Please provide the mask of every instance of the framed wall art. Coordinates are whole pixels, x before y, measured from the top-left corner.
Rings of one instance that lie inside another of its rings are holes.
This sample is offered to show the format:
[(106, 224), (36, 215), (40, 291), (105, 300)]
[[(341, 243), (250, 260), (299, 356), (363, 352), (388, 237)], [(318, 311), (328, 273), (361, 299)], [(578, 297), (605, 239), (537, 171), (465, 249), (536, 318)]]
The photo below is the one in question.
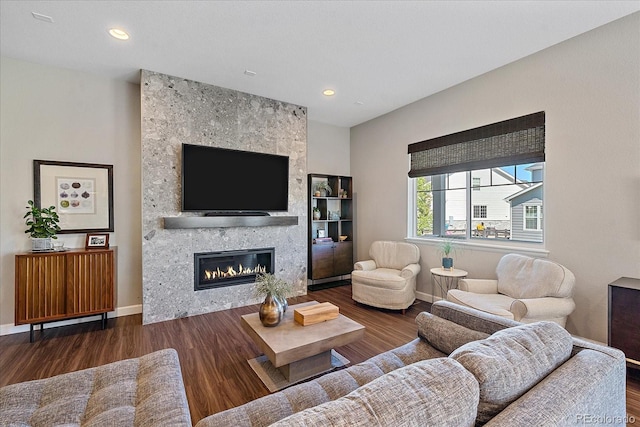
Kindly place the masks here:
[(41, 207), (55, 206), (60, 219), (61, 234), (68, 233), (114, 232), (113, 203), (113, 165), (52, 161), (34, 160), (34, 201), (36, 206)]

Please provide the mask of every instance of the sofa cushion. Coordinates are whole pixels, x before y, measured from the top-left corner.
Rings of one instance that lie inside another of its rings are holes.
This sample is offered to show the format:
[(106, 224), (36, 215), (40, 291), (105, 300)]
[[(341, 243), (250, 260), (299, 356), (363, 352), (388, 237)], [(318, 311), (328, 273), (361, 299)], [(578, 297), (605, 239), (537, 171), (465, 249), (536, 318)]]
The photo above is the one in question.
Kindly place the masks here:
[(378, 268), (374, 270), (363, 271), (356, 270), (352, 272), (352, 276), (357, 282), (368, 286), (399, 290), (403, 289), (407, 285), (407, 280), (401, 276), (401, 272), (400, 270), (385, 268)]
[(63, 425), (68, 426), (157, 426), (161, 425), (190, 426), (191, 421), (176, 350), (166, 349), (137, 358), (112, 363), (94, 368), (64, 374), (45, 379), (10, 385), (0, 388), (0, 425), (41, 426)]
[(479, 393), (478, 384), (472, 375), (452, 359), (440, 358), (415, 363), (387, 374), (373, 381), (342, 398), (296, 413), (272, 425), (275, 426), (327, 426), (331, 425), (366, 426), (376, 425), (391, 426), (443, 425), (460, 426), (473, 426), (475, 419)]
[(478, 408), (478, 423), (485, 423), (522, 395), (568, 359), (571, 354), (573, 341), (569, 333), (554, 322), (536, 322), (507, 329), (497, 332), (487, 339), (468, 343), (453, 352), (450, 357), (458, 361), (476, 377), (480, 387), (480, 402)]
[(479, 294), (453, 289), (448, 291), (447, 296), (448, 301), (463, 305), (498, 316), (513, 320), (514, 316), (510, 309), (514, 299), (506, 295), (498, 294)]
[(427, 341), (430, 345), (448, 355), (461, 346), (471, 341), (480, 340), (487, 338), (489, 334), (469, 329), (465, 327), (423, 311), (416, 318), (416, 322), (418, 326), (418, 335)]
[(597, 345), (590, 349), (583, 349), (551, 373), (521, 397), (511, 404), (489, 421), (486, 425), (497, 426), (588, 426), (592, 425), (609, 426), (616, 425), (622, 427), (626, 425), (634, 426), (633, 419), (627, 416), (626, 408), (625, 389), (626, 366), (624, 354), (618, 350)]

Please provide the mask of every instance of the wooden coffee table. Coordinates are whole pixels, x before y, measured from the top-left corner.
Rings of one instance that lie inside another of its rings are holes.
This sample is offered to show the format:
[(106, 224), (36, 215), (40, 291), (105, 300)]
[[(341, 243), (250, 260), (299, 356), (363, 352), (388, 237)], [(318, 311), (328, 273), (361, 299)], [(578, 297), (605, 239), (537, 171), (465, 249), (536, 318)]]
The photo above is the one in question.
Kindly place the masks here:
[(241, 323), (243, 328), (251, 337), (268, 359), (271, 364), (292, 384), (322, 373), (332, 369), (332, 348), (340, 347), (360, 339), (364, 336), (365, 327), (343, 315), (339, 315), (338, 318), (316, 324), (305, 326), (295, 323), (293, 319), (293, 312), (297, 308), (319, 303), (315, 301), (289, 306), (280, 324), (275, 327), (266, 327), (261, 324), (258, 312), (241, 316)]

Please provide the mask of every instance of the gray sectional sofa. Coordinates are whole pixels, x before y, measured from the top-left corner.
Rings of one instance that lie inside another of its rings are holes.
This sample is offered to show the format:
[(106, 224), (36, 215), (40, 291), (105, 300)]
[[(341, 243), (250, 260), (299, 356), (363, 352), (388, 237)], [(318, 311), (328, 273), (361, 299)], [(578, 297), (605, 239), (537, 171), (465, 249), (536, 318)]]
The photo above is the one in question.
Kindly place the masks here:
[[(526, 325), (444, 301), (433, 304), (432, 313), (421, 313), (417, 318), (419, 337), (407, 344), (363, 362), (200, 420), (195, 427), (230, 426), (368, 426), (373, 425), (404, 426), (518, 426), (577, 425), (592, 424), (625, 425), (626, 408), (625, 391), (626, 366), (623, 352), (574, 338), (553, 322), (540, 322)], [(80, 405), (60, 401), (53, 406), (47, 394), (53, 391), (51, 384), (57, 377), (0, 388), (0, 425), (53, 425), (34, 422), (34, 415), (42, 421), (45, 412), (74, 413), (65, 419), (68, 425), (105, 425), (93, 422), (106, 411), (123, 412), (122, 422), (107, 425), (164, 426), (191, 425), (177, 359), (173, 350), (164, 350), (162, 359), (169, 355), (174, 363), (158, 395), (148, 392), (149, 384), (136, 392), (131, 382), (139, 381), (137, 376), (116, 374), (122, 364), (139, 362), (124, 361), (105, 366), (117, 377), (128, 379), (134, 397), (124, 403), (126, 410), (116, 409), (123, 402), (104, 403), (107, 393), (87, 398), (82, 411)], [(86, 383), (87, 375), (81, 371), (67, 374), (64, 384), (70, 385), (76, 375)], [(85, 385), (77, 400), (93, 389)]]
[(15, 384), (0, 388), (0, 426), (41, 427), (64, 426), (102, 427), (107, 426), (191, 426), (190, 414), (177, 353), (174, 349), (165, 349), (136, 358), (38, 380)]
[(625, 425), (626, 406), (625, 393), (626, 365), (623, 353), (618, 350), (573, 338), (560, 326), (551, 322), (541, 322), (527, 325), (445, 301), (433, 303), (431, 313), (420, 313), (417, 318), (419, 337), (405, 345), (374, 357), (364, 362), (200, 420), (196, 427), (233, 426), (325, 426), (329, 425), (450, 426), (480, 425), (495, 426), (547, 426), (593, 424)]

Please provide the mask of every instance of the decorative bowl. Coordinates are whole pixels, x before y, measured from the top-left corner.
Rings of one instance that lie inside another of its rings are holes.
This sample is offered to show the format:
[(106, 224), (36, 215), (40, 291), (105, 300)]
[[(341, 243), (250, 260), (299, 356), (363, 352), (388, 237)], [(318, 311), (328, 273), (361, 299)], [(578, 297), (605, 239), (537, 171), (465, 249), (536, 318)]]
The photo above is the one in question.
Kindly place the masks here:
[(341, 241), (341, 242), (346, 240), (349, 237), (345, 235), (341, 235), (340, 237), (339, 235), (339, 241)]

